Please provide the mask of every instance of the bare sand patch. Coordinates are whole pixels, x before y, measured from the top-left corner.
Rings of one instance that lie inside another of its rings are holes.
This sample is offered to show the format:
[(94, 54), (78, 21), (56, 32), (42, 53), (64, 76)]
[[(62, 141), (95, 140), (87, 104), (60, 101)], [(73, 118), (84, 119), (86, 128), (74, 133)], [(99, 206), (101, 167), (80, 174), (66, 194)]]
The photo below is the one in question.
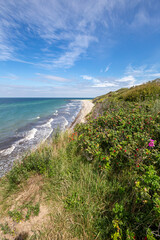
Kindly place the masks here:
[[(32, 236), (35, 231), (40, 231), (43, 227), (49, 220), (49, 214), (50, 210), (47, 208), (49, 207), (44, 204), (42, 193), (41, 195), (41, 189), (43, 185), (43, 180), (42, 176), (39, 175), (33, 176), (26, 182), (26, 184), (22, 186), (21, 191), (16, 194), (12, 195), (12, 198), (7, 201), (11, 201), (11, 206), (8, 210), (13, 212), (16, 208), (17, 212), (24, 205), (31, 202), (34, 206), (37, 203), (39, 203), (39, 211), (38, 216), (33, 216), (32, 214), (28, 220), (24, 218), (18, 222), (14, 219), (8, 215), (8, 211), (6, 213), (3, 217), (0, 218), (0, 222), (1, 226), (7, 226), (8, 224), (8, 233), (4, 233), (0, 227), (0, 240), (5, 238), (9, 240), (21, 239), (25, 239), (25, 236)], [(22, 210), (24, 217), (27, 213), (27, 210), (25, 208)]]

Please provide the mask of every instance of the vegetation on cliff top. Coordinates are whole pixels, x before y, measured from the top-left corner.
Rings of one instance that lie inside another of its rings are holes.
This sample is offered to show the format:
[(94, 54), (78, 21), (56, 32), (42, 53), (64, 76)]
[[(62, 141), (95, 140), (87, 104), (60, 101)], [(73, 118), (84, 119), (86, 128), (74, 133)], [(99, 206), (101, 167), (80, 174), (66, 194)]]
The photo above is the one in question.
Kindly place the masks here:
[(156, 79), (156, 80), (148, 82), (138, 86), (134, 86), (130, 88), (122, 88), (116, 91), (107, 93), (107, 94), (97, 97), (92, 101), (96, 103), (100, 102), (104, 102), (103, 101), (108, 99), (113, 100), (117, 100), (121, 99), (125, 101), (131, 101), (131, 102), (135, 101), (139, 101), (154, 100), (159, 98), (160, 96), (160, 79)]
[[(88, 117), (88, 123), (77, 125), (73, 133), (55, 134), (50, 144), (46, 144), (24, 158), (21, 163), (17, 163), (13, 168), (1, 182), (0, 186), (1, 196), (1, 202), (0, 207), (3, 214), (0, 218), (1, 226), (1, 231), (5, 237), (4, 230), (6, 225), (10, 231), (11, 239), (16, 239), (16, 230), (2, 221), (8, 214), (14, 223), (19, 216), (18, 221), (27, 221), (34, 213), (39, 214), (42, 202), (50, 207), (49, 212), (51, 216), (47, 223), (46, 227), (42, 227), (41, 230), (34, 230), (34, 234), (25, 235), (27, 239), (100, 239), (98, 240), (111, 239), (117, 240), (120, 239), (148, 239), (152, 240), (160, 238), (158, 230), (160, 221), (160, 126), (160, 84), (158, 80), (128, 89), (121, 89), (115, 92), (112, 92), (94, 99), (95, 105), (92, 113)], [(34, 174), (42, 175), (43, 179), (43, 185), (41, 189), (44, 198), (39, 201), (36, 200), (36, 195), (31, 199), (27, 199), (25, 204), (17, 204), (13, 209), (13, 202), (8, 203), (11, 198), (15, 193), (20, 194), (22, 185)], [(61, 207), (61, 214), (55, 210), (56, 203)]]

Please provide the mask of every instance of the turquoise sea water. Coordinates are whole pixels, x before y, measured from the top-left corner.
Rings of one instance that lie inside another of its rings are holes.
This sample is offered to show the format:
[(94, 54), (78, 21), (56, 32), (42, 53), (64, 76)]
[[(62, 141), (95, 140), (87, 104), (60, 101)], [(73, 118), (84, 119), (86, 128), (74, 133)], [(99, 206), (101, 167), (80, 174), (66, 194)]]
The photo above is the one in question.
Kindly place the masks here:
[(10, 169), (15, 159), (19, 158), (28, 150), (35, 148), (39, 144), (47, 139), (57, 127), (63, 130), (71, 124), (80, 110), (81, 106), (81, 100), (69, 99), (43, 98), (0, 98), (0, 177), (4, 175), (4, 173)]

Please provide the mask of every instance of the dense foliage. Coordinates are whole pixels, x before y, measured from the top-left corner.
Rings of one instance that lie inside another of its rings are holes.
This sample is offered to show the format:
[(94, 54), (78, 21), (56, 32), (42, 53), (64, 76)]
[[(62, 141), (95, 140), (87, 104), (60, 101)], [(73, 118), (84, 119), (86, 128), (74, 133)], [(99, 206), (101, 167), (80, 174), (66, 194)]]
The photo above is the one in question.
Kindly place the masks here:
[[(5, 209), (3, 214), (18, 222), (22, 220), (28, 221), (33, 216), (38, 215), (41, 208), (41, 201), (33, 203), (29, 200), (22, 205), (18, 205), (13, 209), (7, 209), (4, 203), (9, 202), (9, 197), (32, 175), (42, 175), (44, 180), (43, 193), (46, 199), (51, 205), (50, 212), (51, 220), (47, 222), (47, 229), (38, 231), (33, 236), (24, 238), (29, 240), (58, 239), (119, 240), (147, 240), (151, 240), (160, 239), (160, 122), (160, 88), (159, 79), (152, 82), (128, 89), (124, 88), (117, 91), (108, 93), (93, 100), (95, 104), (92, 114), (88, 118), (87, 123), (77, 125), (73, 132), (67, 132), (63, 133), (55, 132), (53, 139), (39, 147), (36, 151), (29, 153), (19, 162), (15, 163), (12, 169), (0, 182), (0, 207), (3, 206), (0, 210)], [(7, 222), (0, 225), (0, 229), (4, 234), (9, 233), (13, 234), (12, 227), (14, 227)], [(54, 207), (57, 203), (64, 210), (60, 213)]]
[(105, 101), (105, 102), (105, 110), (95, 118), (90, 117), (88, 123), (79, 125), (76, 130), (78, 133), (78, 147), (84, 157), (94, 165), (96, 171), (105, 176), (109, 186), (106, 193), (103, 212), (101, 212), (101, 225), (97, 224), (96, 228), (101, 228), (101, 239), (111, 238), (116, 239), (154, 239), (152, 232), (157, 231), (160, 221), (160, 136), (160, 112), (158, 112), (159, 100), (137, 103), (118, 101)]

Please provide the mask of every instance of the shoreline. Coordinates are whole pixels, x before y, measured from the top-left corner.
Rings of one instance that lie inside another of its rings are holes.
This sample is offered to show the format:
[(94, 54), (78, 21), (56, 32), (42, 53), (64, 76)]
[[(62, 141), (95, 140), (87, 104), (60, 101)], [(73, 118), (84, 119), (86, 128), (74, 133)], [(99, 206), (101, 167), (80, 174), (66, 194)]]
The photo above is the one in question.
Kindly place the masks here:
[(86, 121), (86, 117), (92, 110), (94, 106), (94, 103), (93, 105), (92, 100), (81, 100), (82, 104), (82, 108), (81, 109), (77, 115), (75, 119), (71, 124), (69, 128), (69, 129), (73, 130), (76, 124), (81, 123), (85, 123)]
[[(77, 123), (85, 122), (85, 118), (88, 113), (91, 112), (92, 109), (94, 105), (92, 102), (92, 100), (80, 100), (82, 104), (81, 108), (78, 113), (75, 119), (71, 122), (69, 126), (62, 131), (66, 131), (69, 130), (73, 131), (73, 129)], [(46, 143), (46, 142), (50, 142), (51, 137), (52, 139), (52, 134), (53, 134), (55, 129), (54, 128), (52, 132), (44, 141), (44, 139), (35, 147), (32, 146), (31, 148), (26, 151), (27, 152), (32, 151), (30, 152), (37, 150), (40, 145)], [(7, 167), (7, 170), (0, 174), (0, 179), (8, 173), (6, 172), (8, 172), (13, 168)], [(23, 154), (22, 156), (17, 157), (16, 159), (16, 156), (13, 162), (16, 162), (18, 160), (22, 160), (22, 159)]]

